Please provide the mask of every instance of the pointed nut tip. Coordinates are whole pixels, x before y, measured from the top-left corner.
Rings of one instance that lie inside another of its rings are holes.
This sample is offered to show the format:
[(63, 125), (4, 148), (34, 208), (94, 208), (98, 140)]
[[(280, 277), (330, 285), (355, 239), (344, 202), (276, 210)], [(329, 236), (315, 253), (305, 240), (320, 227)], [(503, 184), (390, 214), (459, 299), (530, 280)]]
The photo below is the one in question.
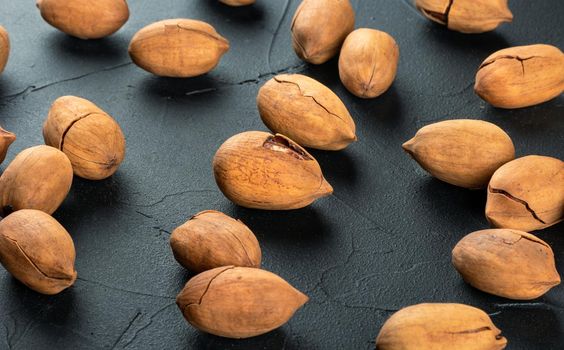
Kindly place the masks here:
[(412, 153), (412, 147), (415, 142), (413, 137), (412, 139), (411, 139), (407, 141), (402, 144), (402, 149), (403, 147), (404, 151), (410, 154)]
[(318, 193), (322, 196), (327, 196), (332, 194), (333, 192), (333, 188), (324, 178), (323, 181), (319, 189)]

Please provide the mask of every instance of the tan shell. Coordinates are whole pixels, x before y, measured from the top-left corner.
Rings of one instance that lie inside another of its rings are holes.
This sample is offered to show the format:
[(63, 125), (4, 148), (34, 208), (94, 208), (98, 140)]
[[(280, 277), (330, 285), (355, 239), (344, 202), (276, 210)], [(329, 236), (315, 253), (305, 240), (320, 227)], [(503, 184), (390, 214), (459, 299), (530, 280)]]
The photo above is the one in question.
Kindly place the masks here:
[(313, 157), (292, 140), (280, 134), (274, 135), (265, 132), (255, 131), (250, 131), (235, 135), (227, 140), (219, 149), (215, 155), (213, 162), (213, 167), (216, 183), (225, 196), (233, 202), (244, 207), (251, 208), (273, 210), (285, 210), (302, 208), (310, 204), (318, 198), (326, 196), (332, 193), (333, 189), (324, 178), (319, 165)]
[(482, 310), (462, 304), (436, 303), (412, 305), (402, 309), (391, 316), (384, 324), (376, 340), (376, 349), (381, 350), (413, 350), (417, 349), (450, 350), (500, 350), (506, 347), (507, 341), (501, 334), (500, 330), (493, 324), (489, 316)]
[(488, 293), (507, 298), (521, 300), (528, 300), (540, 297), (553, 287), (560, 284), (561, 280), (555, 266), (554, 254), (549, 245), (540, 239), (528, 233), (520, 231), (507, 229), (490, 229), (473, 232), (463, 238), (454, 248), (452, 254), (452, 262), (457, 270), (467, 282), (476, 288)]
[(324, 85), (313, 79), (303, 75), (295, 74), (276, 75), (258, 90), (257, 103), (260, 115), (266, 126), (275, 133), (280, 133), (286, 135), (302, 146), (325, 150), (339, 150), (345, 148), (352, 142), (356, 140), (355, 131), (355, 124), (347, 109), (339, 97)]
[(75, 258), (75, 250), (72, 238), (68, 233), (56, 220), (46, 213), (37, 210), (23, 209), (9, 215), (0, 222), (0, 262), (16, 279), (37, 292), (44, 294), (56, 294), (71, 286), (76, 279), (77, 274), (74, 268)]
[(0, 73), (2, 73), (3, 72), (8, 60), (10, 52), (10, 42), (8, 33), (4, 27), (0, 26)]
[(474, 87), (476, 94), (489, 103), (496, 107), (505, 108), (518, 108), (530, 106), (542, 103), (559, 96), (564, 90), (564, 54), (556, 47), (550, 45), (536, 44), (538, 45), (521, 46), (500, 50), (486, 58), (478, 70)]
[(362, 28), (354, 31), (348, 35), (342, 46), (339, 59), (339, 75), (341, 80), (344, 85), (350, 92), (358, 97), (365, 98), (372, 98), (382, 95), (392, 84), (396, 75), (399, 58), (399, 48), (392, 36), (382, 31), (366, 28)]
[(489, 222), (495, 227), (527, 231), (539, 230), (553, 225), (561, 221), (564, 216), (564, 162), (555, 158), (544, 156), (531, 155), (514, 160), (499, 168), (491, 178), (488, 188), (488, 193), (485, 212)]
[(217, 211), (207, 210), (194, 215), (191, 219), (174, 230), (170, 238), (170, 243), (175, 259), (184, 267), (194, 272), (200, 272), (218, 267), (233, 265), (259, 268), (261, 264), (261, 251), (259, 243), (251, 230), (243, 223)]
[(72, 167), (67, 155), (53, 147), (41, 145), (25, 149), (19, 153), (8, 166), (0, 178), (0, 210), (4, 216), (14, 211), (25, 209), (36, 209), (51, 214), (57, 209), (66, 197), (70, 189), (73, 178)]
[(343, 42), (348, 34), (354, 30), (355, 13), (349, 0), (303, 0), (297, 9), (293, 18), (291, 28), (293, 48), (297, 55), (304, 61), (314, 64), (320, 64), (324, 63), (337, 54)]
[(502, 165), (514, 159), (515, 152), (513, 144), (509, 136), (499, 127), (489, 122), (467, 119), (469, 120), (448, 120), (428, 125), (420, 129), (412, 139), (403, 144), (403, 149), (416, 160), (422, 168), (438, 179), (457, 186), (473, 189), (486, 187), (493, 173)]
[(245, 6), (250, 5), (255, 3), (255, 0), (218, 0), (222, 3), (231, 6), (236, 7), (241, 6)]
[(123, 160), (125, 155), (125, 139), (120, 127), (114, 119), (90, 101), (79, 97), (71, 96), (64, 96), (57, 99), (52, 105), (43, 127), (43, 135), (46, 144), (61, 150), (67, 155), (71, 162), (76, 175), (87, 179), (98, 180), (106, 178), (115, 173)]
[(2, 163), (5, 159), (8, 150), (10, 146), (16, 139), (16, 135), (0, 127), (0, 163)]
[(428, 19), (440, 24), (445, 25), (450, 29), (464, 33), (481, 33), (491, 31), (497, 28), (502, 22), (512, 22), (513, 16), (507, 4), (508, 0), (415, 0), (416, 6)]
[(37, 0), (37, 5), (44, 20), (52, 26), (69, 35), (84, 39), (96, 39), (106, 37), (118, 31), (127, 21), (129, 17), (129, 11), (128, 6), (125, 0), (98, 0), (85, 2), (84, 0)]
[(231, 338), (247, 338), (266, 333), (281, 326), (289, 320), (297, 310), (308, 301), (308, 297), (293, 287), (280, 277), (270, 272), (254, 268), (226, 266), (206, 271), (192, 278), (177, 297), (177, 304), (187, 321), (195, 327), (205, 332), (220, 336)]
[(192, 77), (204, 74), (215, 68), (222, 57), (229, 49), (229, 42), (215, 31), (211, 25), (201, 21), (186, 19), (170, 19), (157, 22), (145, 27), (135, 34), (129, 45), (129, 53), (134, 63), (145, 70), (159, 76), (170, 77)]

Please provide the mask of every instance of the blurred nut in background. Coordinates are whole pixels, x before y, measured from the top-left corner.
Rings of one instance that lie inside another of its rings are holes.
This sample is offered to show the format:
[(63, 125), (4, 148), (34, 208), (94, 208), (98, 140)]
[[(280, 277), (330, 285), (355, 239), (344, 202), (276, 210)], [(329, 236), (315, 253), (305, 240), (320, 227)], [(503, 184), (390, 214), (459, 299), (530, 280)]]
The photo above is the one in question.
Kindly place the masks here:
[(62, 152), (50, 146), (41, 145), (26, 149), (19, 153), (8, 166), (0, 177), (0, 210), (3, 217), (14, 211), (22, 209), (36, 209), (51, 214), (57, 209), (66, 197), (71, 187), (73, 177), (72, 166), (67, 156)]
[(10, 146), (16, 139), (16, 135), (0, 127), (0, 163), (2, 163), (5, 159), (8, 150)]
[(272, 132), (286, 135), (302, 146), (325, 150), (339, 150), (348, 146), (351, 142), (356, 141), (355, 130), (355, 124), (346, 107), (336, 94), (324, 85), (313, 79), (299, 74), (285, 74), (276, 76), (267, 82), (259, 91), (257, 98), (257, 104), (261, 118), (265, 124)]
[(303, 0), (297, 9), (293, 18), (291, 28), (293, 48), (297, 55), (304, 61), (314, 64), (320, 64), (324, 63), (337, 54), (343, 42), (348, 34), (353, 31), (355, 20), (355, 13), (349, 0)]
[(229, 338), (247, 338), (266, 333), (279, 327), (288, 321), (300, 307), (306, 303), (309, 298), (278, 276), (270, 272), (255, 268), (227, 266), (206, 271), (192, 278), (177, 296), (177, 304), (187, 321), (196, 328), (208, 333)]
[(524, 231), (539, 230), (553, 225), (561, 221), (564, 216), (564, 162), (552, 157), (531, 155), (516, 159), (500, 167), (491, 178), (489, 185), (485, 212), (488, 220), (494, 227), (507, 228)]
[(465, 281), (476, 288), (488, 293), (507, 298), (519, 300), (528, 300), (537, 298), (548, 292), (552, 288), (560, 284), (561, 280), (555, 266), (554, 253), (548, 244), (531, 234), (521, 231), (506, 229), (490, 229), (472, 232), (459, 241), (452, 252), (452, 262)]
[(250, 131), (235, 135), (223, 143), (214, 156), (213, 169), (216, 182), (219, 188), (225, 196), (233, 202), (243, 207), (270, 210), (286, 210), (302, 208), (309, 205), (318, 198), (330, 195), (333, 191), (332, 187), (324, 178), (318, 162), (306, 151), (292, 140), (280, 134), (274, 135), (265, 132), (255, 131)]
[(143, 69), (158, 76), (171, 77), (193, 77), (207, 73), (217, 66), (221, 58), (229, 49), (229, 42), (216, 31), (214, 27), (202, 21), (187, 19), (170, 19), (153, 23), (139, 30), (132, 39), (129, 46), (129, 53), (134, 63)]
[(24, 209), (13, 213), (0, 221), (0, 262), (16, 279), (37, 292), (44, 294), (56, 294), (69, 287), (73, 284), (77, 276), (74, 266), (75, 260), (75, 250), (72, 238), (64, 228), (51, 216), (41, 211)]
[(514, 159), (515, 153), (514, 147), (511, 139), (502, 129), (491, 123), (479, 120), (462, 119), (460, 120), (448, 120), (431, 124), (420, 129), (413, 138), (403, 144), (404, 150), (417, 161), (422, 168), (438, 179), (457, 186), (473, 189), (485, 188), (493, 173), (502, 165)]
[(194, 272), (200, 272), (218, 267), (231, 265), (260, 268), (261, 262), (261, 251), (259, 243), (251, 230), (243, 223), (217, 211), (207, 210), (194, 215), (191, 219), (174, 230), (170, 238), (170, 243), (175, 259), (184, 267)]
[(432, 303), (409, 306), (402, 309), (391, 316), (384, 324), (376, 340), (376, 349), (381, 350), (433, 349), (480, 350), (500, 350), (506, 348), (507, 340), (501, 334), (500, 330), (493, 324), (488, 314), (481, 310), (464, 304)]
[(88, 100), (73, 96), (64, 96), (57, 99), (52, 105), (43, 127), (43, 135), (46, 144), (59, 149), (65, 153), (71, 161), (74, 172), (78, 176), (92, 180), (98, 180), (106, 178), (115, 173), (123, 160), (125, 155), (125, 139), (121, 129), (117, 122), (105, 112)]
[(111, 35), (120, 29), (127, 21), (129, 17), (129, 10), (126, 0), (98, 0), (94, 1), (74, 0), (37, 0), (37, 5), (44, 20), (52, 26), (69, 35), (82, 39), (98, 39)]
[(437, 23), (447, 26), (447, 28), (464, 33), (481, 33), (491, 31), (498, 27), (502, 22), (512, 22), (513, 16), (507, 4), (508, 0), (415, 0), (416, 6), (423, 14), (427, 18)]
[(4, 27), (0, 26), (0, 73), (2, 73), (7, 63), (9, 57), (10, 51), (10, 42), (8, 33), (5, 29)]
[(495, 107), (506, 108), (521, 108), (543, 103), (560, 95), (564, 90), (564, 54), (555, 46), (539, 44), (535, 45), (513, 47), (498, 51), (486, 58), (479, 68), (477, 73), (474, 87), (476, 94)]
[(222, 3), (227, 5), (236, 7), (241, 6), (245, 6), (250, 5), (255, 3), (255, 0), (218, 0)]
[(399, 49), (394, 39), (388, 33), (372, 29), (362, 28), (354, 31), (348, 35), (342, 46), (339, 59), (339, 75), (341, 80), (344, 85), (350, 92), (358, 97), (365, 98), (374, 98), (384, 93), (392, 84), (396, 75), (399, 56)]

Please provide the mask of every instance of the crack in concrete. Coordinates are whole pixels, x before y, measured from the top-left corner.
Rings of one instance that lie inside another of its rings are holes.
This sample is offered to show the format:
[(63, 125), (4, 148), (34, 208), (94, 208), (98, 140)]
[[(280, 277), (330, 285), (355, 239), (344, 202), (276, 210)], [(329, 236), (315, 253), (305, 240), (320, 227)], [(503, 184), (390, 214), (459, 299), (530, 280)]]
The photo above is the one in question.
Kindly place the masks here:
[(173, 300), (175, 300), (175, 297), (171, 296), (162, 295), (147, 293), (125, 289), (106, 284), (97, 281), (86, 279), (81, 277), (77, 277), (77, 282), (79, 281), (89, 283), (97, 286), (102, 288), (106, 288), (113, 291), (132, 294), (137, 295), (148, 297), (164, 299)]

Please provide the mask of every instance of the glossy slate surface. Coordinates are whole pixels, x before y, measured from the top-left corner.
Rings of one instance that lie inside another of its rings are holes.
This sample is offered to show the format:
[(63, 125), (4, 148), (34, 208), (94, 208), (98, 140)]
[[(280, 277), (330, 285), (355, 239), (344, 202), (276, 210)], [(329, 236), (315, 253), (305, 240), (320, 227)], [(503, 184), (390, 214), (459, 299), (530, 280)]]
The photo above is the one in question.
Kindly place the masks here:
[[(116, 175), (106, 181), (92, 182), (75, 178), (70, 195), (55, 215), (74, 237), (77, 253), (78, 279), (74, 287), (57, 296), (41, 296), (24, 287), (0, 268), (0, 348), (11, 349), (111, 348), (148, 349), (370, 349), (383, 322), (400, 307), (427, 301), (463, 302), (485, 309), (510, 342), (508, 349), (561, 349), (564, 342), (564, 286), (559, 286), (540, 299), (522, 303), (486, 295), (464, 284), (450, 263), (450, 250), (464, 234), (488, 227), (483, 214), (486, 193), (456, 188), (430, 178), (399, 147), (423, 125), (448, 118), (479, 118), (497, 123), (512, 136), (518, 155), (541, 154), (564, 158), (564, 97), (535, 107), (509, 111), (491, 108), (472, 93), (475, 69), (491, 52), (509, 46), (543, 42), (564, 48), (563, 1), (510, 2), (516, 20), (492, 33), (472, 36), (453, 33), (422, 18), (407, 0), (352, 0), (357, 13), (357, 27), (372, 27), (386, 31), (397, 39), (401, 54), (398, 76), (392, 88), (378, 99), (363, 101), (352, 96), (340, 84), (335, 60), (321, 66), (307, 66), (297, 59), (291, 48), (289, 24), (299, 1), (258, 0), (253, 7), (231, 9), (213, 0), (130, 1), (131, 18), (122, 30), (108, 39), (85, 42), (63, 35), (42, 21), (33, 1), (0, 0), (0, 23), (10, 31), (13, 49), (6, 71), (0, 77), (0, 125), (18, 135), (2, 168), (23, 148), (42, 143), (41, 126), (52, 101), (63, 94), (86, 96), (112, 115), (121, 124), (127, 139), (127, 158)], [(359, 141), (341, 153), (314, 152), (336, 193), (305, 209), (289, 212), (262, 212), (235, 207), (220, 194), (212, 178), (211, 163), (214, 152), (226, 138), (244, 130), (264, 130), (254, 102), (259, 87), (277, 72), (303, 72), (330, 86), (343, 100), (356, 120)], [(213, 208), (243, 220), (254, 230), (263, 248), (263, 267), (280, 275), (312, 298), (287, 325), (269, 334), (241, 342), (202, 334), (185, 323), (173, 300), (190, 275), (174, 261), (168, 242), (169, 233), (196, 212)], [(157, 20), (178, 16), (206, 20), (231, 41), (231, 48), (214, 72), (188, 81), (153, 77), (130, 63), (127, 53), (128, 41), (139, 28)], [(559, 270), (564, 272), (564, 237), (561, 224), (537, 234), (554, 248)]]

